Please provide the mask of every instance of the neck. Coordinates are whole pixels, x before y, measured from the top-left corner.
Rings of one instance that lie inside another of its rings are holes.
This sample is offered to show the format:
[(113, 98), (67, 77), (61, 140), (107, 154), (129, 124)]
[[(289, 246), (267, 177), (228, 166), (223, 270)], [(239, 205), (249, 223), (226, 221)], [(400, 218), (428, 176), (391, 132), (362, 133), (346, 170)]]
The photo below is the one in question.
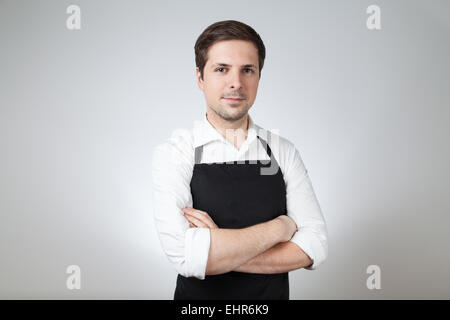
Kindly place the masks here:
[(206, 117), (208, 121), (225, 139), (231, 143), (238, 149), (239, 149), (242, 143), (246, 140), (249, 124), (249, 119), (248, 112), (245, 116), (238, 120), (233, 121), (229, 121), (224, 119), (213, 112), (206, 111)]

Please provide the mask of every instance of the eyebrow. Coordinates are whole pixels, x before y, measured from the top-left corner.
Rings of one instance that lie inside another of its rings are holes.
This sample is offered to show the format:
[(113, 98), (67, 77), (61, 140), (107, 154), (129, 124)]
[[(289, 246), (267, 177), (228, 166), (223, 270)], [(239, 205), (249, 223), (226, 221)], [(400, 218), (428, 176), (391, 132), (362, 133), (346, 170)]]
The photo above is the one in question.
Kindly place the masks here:
[[(216, 63), (211, 66), (211, 69), (219, 66), (224, 67), (230, 67), (231, 65), (224, 63)], [(247, 65), (242, 65), (243, 68), (248, 68), (252, 67), (256, 69), (256, 66), (253, 64), (245, 64)]]

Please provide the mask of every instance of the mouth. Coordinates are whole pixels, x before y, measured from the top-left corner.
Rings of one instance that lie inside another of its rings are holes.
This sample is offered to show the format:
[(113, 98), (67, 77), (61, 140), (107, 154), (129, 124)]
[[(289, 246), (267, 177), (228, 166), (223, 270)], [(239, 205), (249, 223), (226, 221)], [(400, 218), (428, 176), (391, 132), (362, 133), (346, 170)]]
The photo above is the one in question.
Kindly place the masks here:
[(239, 98), (222, 98), (224, 99), (231, 102), (240, 102), (244, 100), (245, 99)]

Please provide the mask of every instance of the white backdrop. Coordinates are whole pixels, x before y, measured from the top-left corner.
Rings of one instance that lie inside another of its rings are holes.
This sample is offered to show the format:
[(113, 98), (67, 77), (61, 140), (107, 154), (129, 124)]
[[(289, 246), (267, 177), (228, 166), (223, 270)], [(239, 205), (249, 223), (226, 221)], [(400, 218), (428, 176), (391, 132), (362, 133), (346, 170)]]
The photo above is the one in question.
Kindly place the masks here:
[[(268, 49), (257, 98), (250, 112), (256, 123), (268, 129), (276, 129), (298, 147), (310, 176), (328, 226), (330, 240), (328, 260), (315, 271), (299, 270), (290, 273), (291, 299), (450, 299), (450, 196), (450, 86), (450, 5), (448, 1), (171, 1), (24, 1), (2, 0), (0, 8), (0, 298), (77, 299), (81, 298), (172, 299), (177, 275), (161, 249), (153, 223), (151, 189), (152, 147), (169, 137), (175, 128), (189, 128), (205, 112), (204, 98), (195, 81), (194, 42), (207, 25), (230, 18), (249, 24), (259, 33)], [(74, 4), (81, 8), (81, 30), (68, 30), (66, 7)], [(374, 4), (381, 8), (381, 30), (368, 30), (366, 7)], [(81, 289), (69, 290), (66, 285), (68, 265), (78, 265), (81, 270)], [(381, 267), (381, 289), (368, 290), (366, 283), (369, 265)]]

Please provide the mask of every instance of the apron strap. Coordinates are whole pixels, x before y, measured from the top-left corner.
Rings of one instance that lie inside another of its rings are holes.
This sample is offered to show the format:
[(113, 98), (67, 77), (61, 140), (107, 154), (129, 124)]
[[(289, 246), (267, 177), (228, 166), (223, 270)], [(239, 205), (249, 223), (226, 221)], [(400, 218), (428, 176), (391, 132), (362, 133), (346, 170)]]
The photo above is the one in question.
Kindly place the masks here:
[(258, 135), (257, 136), (263, 145), (264, 149), (265, 149), (267, 154), (270, 158), (271, 161), (274, 161), (275, 160), (270, 147), (268, 143)]
[(203, 151), (203, 145), (196, 147), (195, 150), (195, 164), (200, 164), (201, 162), (202, 155)]

